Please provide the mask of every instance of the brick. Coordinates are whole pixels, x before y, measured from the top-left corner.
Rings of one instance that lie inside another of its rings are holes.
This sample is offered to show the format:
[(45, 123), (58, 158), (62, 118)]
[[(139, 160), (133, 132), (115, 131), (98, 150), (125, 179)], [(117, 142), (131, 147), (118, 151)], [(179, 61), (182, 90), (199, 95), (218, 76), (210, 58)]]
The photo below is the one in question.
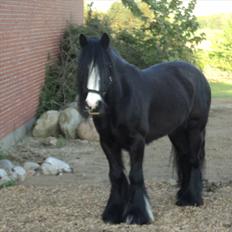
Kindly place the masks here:
[(83, 22), (83, 0), (42, 0), (38, 1), (24, 0), (2, 0), (0, 3), (0, 92), (0, 139), (16, 129), (34, 117), (37, 109), (40, 91), (44, 81), (45, 69), (48, 53), (54, 60), (59, 53), (59, 42), (65, 27), (68, 21), (80, 24)]

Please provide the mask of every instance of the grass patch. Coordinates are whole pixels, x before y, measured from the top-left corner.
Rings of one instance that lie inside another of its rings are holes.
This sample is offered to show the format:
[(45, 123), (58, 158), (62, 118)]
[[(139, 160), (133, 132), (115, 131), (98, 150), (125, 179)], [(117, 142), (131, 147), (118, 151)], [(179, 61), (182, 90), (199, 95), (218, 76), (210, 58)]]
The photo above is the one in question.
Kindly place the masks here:
[(57, 148), (61, 148), (65, 146), (67, 142), (65, 138), (61, 136), (59, 137), (58, 137), (56, 146)]
[(211, 89), (212, 93), (212, 97), (215, 98), (232, 98), (232, 85), (231, 83), (219, 82), (210, 82)]
[(16, 181), (14, 180), (10, 180), (4, 183), (0, 186), (0, 189), (14, 186), (16, 185)]
[(232, 98), (232, 72), (219, 69), (214, 67), (210, 65), (206, 65), (204, 68), (203, 72), (209, 82), (211, 89), (213, 99), (214, 98)]

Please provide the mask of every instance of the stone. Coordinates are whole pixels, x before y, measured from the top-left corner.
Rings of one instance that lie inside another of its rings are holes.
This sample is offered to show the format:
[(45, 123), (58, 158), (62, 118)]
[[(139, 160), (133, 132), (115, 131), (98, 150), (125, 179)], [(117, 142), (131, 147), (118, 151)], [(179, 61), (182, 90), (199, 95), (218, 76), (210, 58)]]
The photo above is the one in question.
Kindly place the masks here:
[(97, 132), (92, 118), (90, 118), (86, 120), (81, 122), (77, 129), (77, 134), (78, 138), (83, 139), (81, 140), (95, 141), (99, 141), (99, 136), (98, 132)]
[(70, 165), (65, 162), (54, 157), (48, 157), (43, 163), (41, 166), (42, 173), (45, 175), (59, 175), (61, 173), (69, 173), (73, 172), (73, 170), (70, 166)]
[(0, 169), (0, 186), (4, 185), (5, 184), (10, 181), (11, 181), (11, 179), (8, 175), (6, 171), (4, 169)]
[(5, 159), (1, 160), (0, 161), (0, 168), (5, 170), (8, 174), (11, 172), (14, 167), (13, 163), (9, 160)]
[(42, 114), (38, 120), (37, 120), (33, 130), (31, 134), (35, 137), (40, 137), (45, 138), (51, 136), (57, 136), (59, 131), (58, 123), (59, 117), (59, 112), (54, 110), (50, 110)]
[(44, 138), (41, 142), (42, 144), (48, 146), (56, 146), (58, 141), (57, 138), (50, 136), (46, 138)]
[(59, 118), (59, 125), (61, 130), (65, 137), (65, 138), (69, 138), (74, 139), (76, 138), (76, 130), (78, 126), (82, 120), (82, 116), (80, 114), (76, 109), (72, 108), (67, 108), (61, 112)]
[(15, 180), (20, 181), (24, 181), (26, 177), (26, 171), (23, 167), (19, 166), (15, 166), (12, 171), (11, 175), (10, 176)]
[(27, 174), (30, 176), (36, 175), (41, 169), (40, 165), (38, 163), (30, 161), (28, 161), (24, 163), (24, 169), (25, 169)]
[(58, 169), (51, 164), (49, 163), (43, 163), (41, 166), (42, 173), (45, 175), (58, 175), (59, 173)]

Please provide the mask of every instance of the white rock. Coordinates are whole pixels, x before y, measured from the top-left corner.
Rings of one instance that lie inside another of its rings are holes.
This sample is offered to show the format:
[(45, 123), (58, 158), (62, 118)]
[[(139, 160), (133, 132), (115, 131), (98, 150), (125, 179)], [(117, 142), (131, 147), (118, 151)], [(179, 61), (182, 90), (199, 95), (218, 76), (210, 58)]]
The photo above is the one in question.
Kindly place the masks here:
[(9, 175), (13, 178), (12, 179), (20, 181), (24, 181), (26, 177), (26, 171), (23, 167), (19, 166), (15, 166), (12, 171), (11, 175)]
[(8, 174), (11, 172), (14, 167), (13, 163), (9, 160), (5, 159), (1, 160), (0, 161), (0, 168), (5, 170)]
[(4, 178), (4, 177), (8, 176), (7, 172), (3, 169), (1, 167), (0, 172), (0, 178)]
[(41, 166), (42, 172), (45, 175), (58, 175), (58, 174), (63, 172), (67, 173), (71, 173), (72, 171), (72, 169), (69, 164), (68, 164), (63, 161), (53, 157), (48, 157), (43, 163)]
[(9, 181), (11, 181), (11, 180), (7, 173), (4, 169), (0, 169), (0, 186), (4, 184)]
[(60, 113), (59, 121), (59, 125), (62, 132), (65, 136), (67, 138), (75, 139), (76, 137), (76, 129), (82, 120), (82, 116), (80, 114), (76, 109), (72, 108), (66, 108), (65, 110)]
[(16, 172), (14, 171), (12, 171), (9, 175), (10, 179), (16, 181), (18, 180), (18, 176)]
[(98, 132), (97, 132), (94, 124), (92, 118), (90, 118), (86, 120), (81, 122), (77, 129), (77, 134), (78, 138), (83, 139), (81, 140), (95, 141), (99, 141), (99, 136)]
[(42, 173), (45, 175), (58, 175), (59, 173), (59, 171), (54, 166), (49, 163), (43, 163), (41, 166)]
[(51, 136), (57, 136), (59, 128), (58, 127), (59, 112), (54, 110), (50, 110), (42, 114), (40, 118), (36, 121), (36, 124), (32, 132), (33, 136), (36, 137), (43, 137), (43, 138)]

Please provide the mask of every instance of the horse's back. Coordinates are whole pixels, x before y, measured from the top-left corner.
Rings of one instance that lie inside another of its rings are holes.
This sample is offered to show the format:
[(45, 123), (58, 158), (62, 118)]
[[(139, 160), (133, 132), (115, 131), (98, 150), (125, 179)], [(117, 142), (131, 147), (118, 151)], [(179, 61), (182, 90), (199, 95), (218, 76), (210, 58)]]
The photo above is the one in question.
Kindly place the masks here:
[(207, 82), (205, 77), (199, 69), (198, 69), (194, 66), (186, 62), (182, 61), (175, 61), (171, 62), (166, 62), (154, 65), (142, 70), (143, 75), (149, 78), (157, 80), (165, 78), (170, 80), (174, 78), (180, 79), (178, 80), (181, 81), (180, 77), (181, 78), (187, 79), (189, 81), (193, 84), (198, 81)]
[(147, 80), (150, 86), (154, 88), (154, 92), (159, 88), (158, 93), (162, 93), (162, 89), (164, 95), (168, 95), (167, 91), (173, 92), (176, 96), (183, 94), (188, 98), (196, 101), (199, 97), (201, 100), (201, 104), (206, 103), (208, 106), (211, 97), (210, 88), (208, 83), (205, 77), (201, 71), (194, 66), (188, 63), (181, 61), (177, 61), (173, 62), (168, 62), (155, 65), (141, 71)]
[(150, 129), (149, 136), (151, 140), (162, 136), (168, 133), (192, 118), (197, 119), (201, 123), (205, 125), (207, 121), (210, 103), (210, 89), (207, 81), (203, 74), (194, 66), (184, 62), (169, 62), (151, 66), (150, 68), (142, 70), (143, 77), (148, 84), (151, 102), (150, 101), (149, 126)]

